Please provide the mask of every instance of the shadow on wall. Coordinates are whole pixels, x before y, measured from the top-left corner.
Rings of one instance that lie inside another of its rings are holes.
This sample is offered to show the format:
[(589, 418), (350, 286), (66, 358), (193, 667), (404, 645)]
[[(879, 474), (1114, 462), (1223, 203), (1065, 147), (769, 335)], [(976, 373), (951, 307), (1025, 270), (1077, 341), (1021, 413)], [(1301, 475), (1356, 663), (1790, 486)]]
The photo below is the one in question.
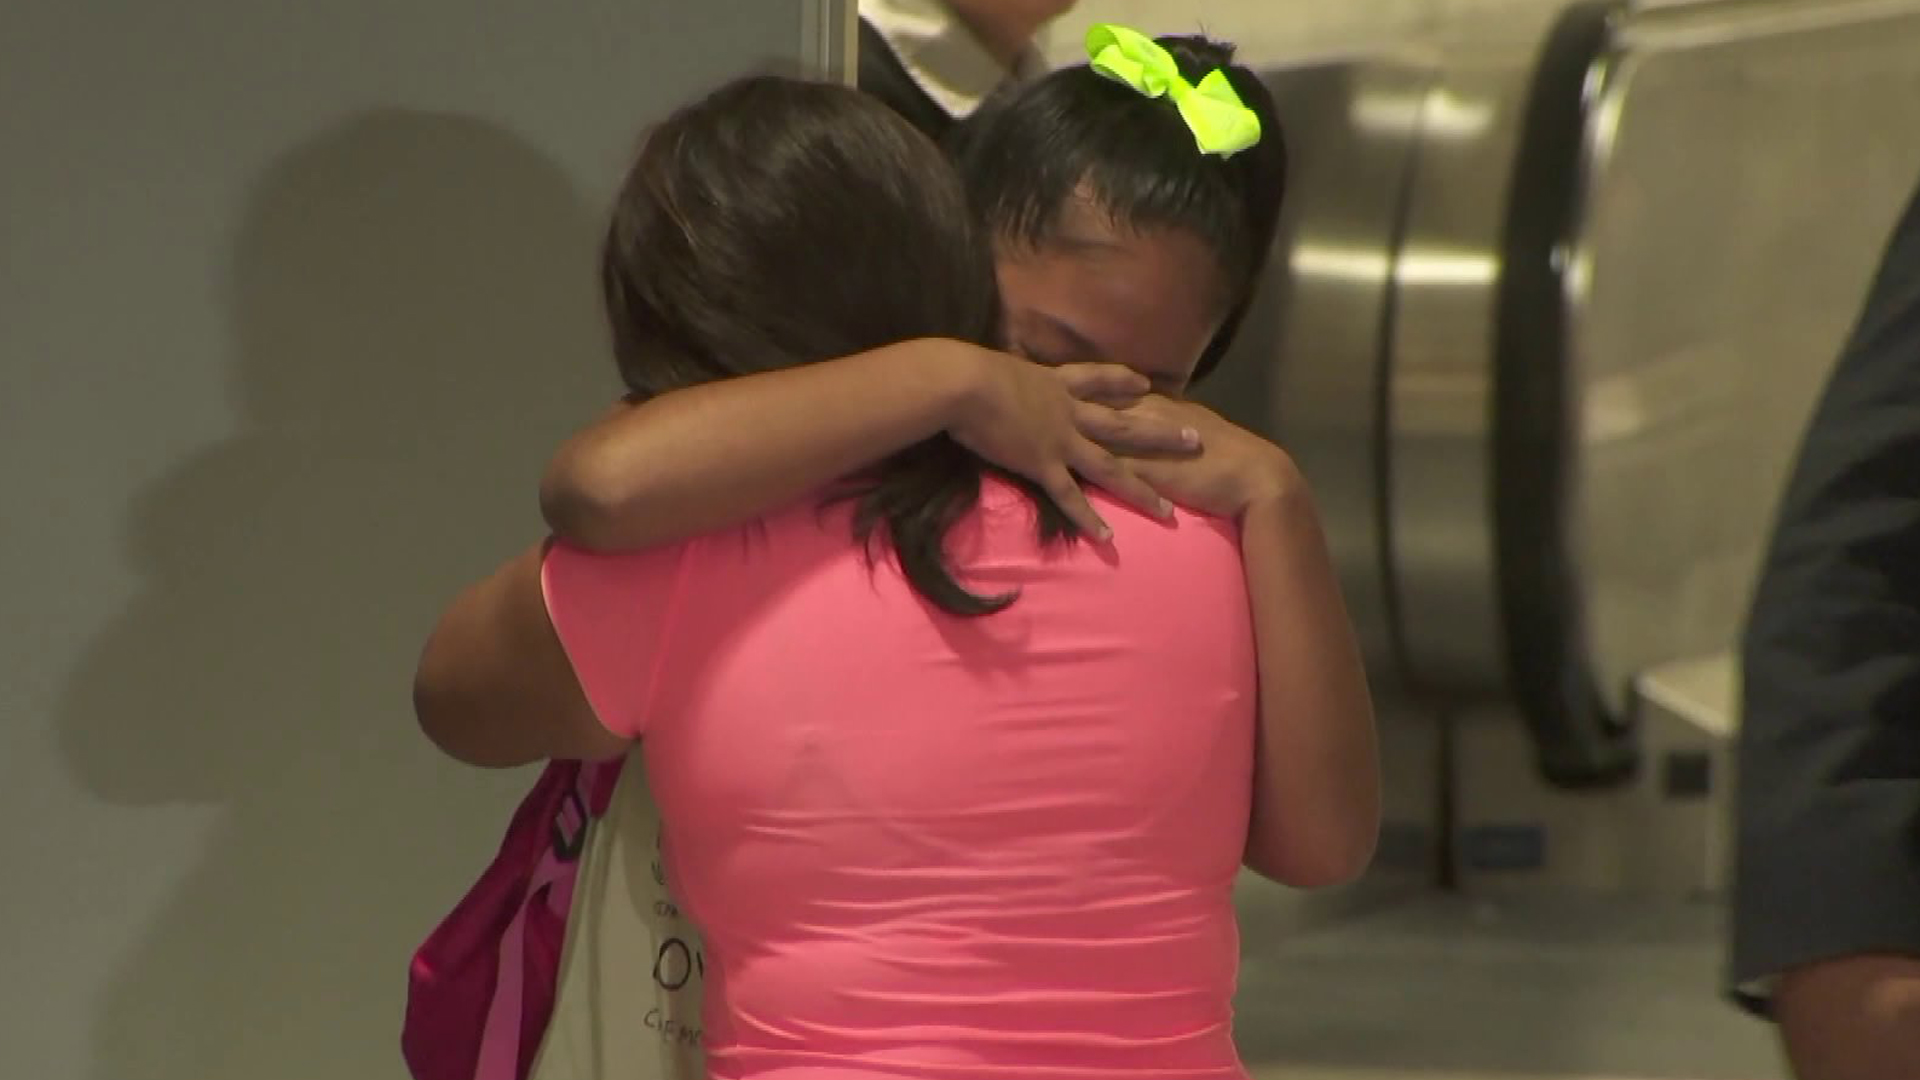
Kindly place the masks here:
[(412, 664), (433, 616), (455, 589), (536, 536), (535, 487), (543, 453), (615, 390), (599, 327), (592, 263), (597, 220), (558, 168), (509, 134), (468, 118), (381, 111), (353, 119), (294, 150), (261, 179), (240, 226), (232, 287), (240, 432), (183, 463), (133, 505), (125, 537), (145, 584), (137, 600), (92, 647), (63, 704), (64, 751), (83, 785), (115, 804), (202, 803), (225, 808), (198, 866), (105, 991), (94, 1031), (98, 1080), (330, 1080), (403, 1076), (397, 1045), (408, 953), (456, 899), (504, 828), (518, 777), (484, 779), (439, 762), (414, 729), (407, 700)]

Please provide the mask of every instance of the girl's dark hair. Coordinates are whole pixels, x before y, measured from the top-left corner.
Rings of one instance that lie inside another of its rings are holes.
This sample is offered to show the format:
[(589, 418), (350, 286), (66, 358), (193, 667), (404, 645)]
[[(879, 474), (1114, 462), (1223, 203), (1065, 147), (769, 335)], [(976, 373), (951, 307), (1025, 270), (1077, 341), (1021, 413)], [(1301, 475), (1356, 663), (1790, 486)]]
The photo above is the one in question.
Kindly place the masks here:
[(1247, 68), (1233, 64), (1234, 46), (1197, 36), (1167, 36), (1156, 40), (1173, 55), (1184, 76), (1194, 84), (1215, 70), (1223, 70), (1245, 105), (1259, 115), (1263, 136), (1257, 145), (1226, 159), (1200, 152), (1191, 131), (1169, 99), (1151, 99), (1082, 65), (1056, 70), (1038, 81), (999, 93), (953, 130), (947, 141), (978, 213), (999, 238), (1038, 248), (1051, 238), (1068, 201), (1082, 191), (1123, 229), (1181, 228), (1197, 235), (1215, 252), (1228, 287), (1228, 316), (1198, 363), (1196, 380), (1212, 371), (1232, 344), (1272, 247), (1285, 188), (1288, 156), (1272, 96), (1260, 79)]
[[(677, 112), (652, 131), (619, 193), (602, 252), (602, 287), (619, 370), (632, 396), (645, 398), (715, 380), (827, 360), (919, 338), (950, 338), (984, 345), (996, 339), (1000, 317), (991, 243), (972, 212), (957, 176), (939, 148), (878, 102), (848, 88), (773, 76), (742, 79)], [(984, 463), (944, 436), (917, 445), (846, 485), (832, 497), (855, 502), (855, 536), (871, 548), (883, 531), (912, 587), (943, 610), (968, 616), (999, 610), (1013, 597), (978, 597), (954, 580), (944, 549), (945, 534), (977, 503)], [(1066, 518), (1034, 486), (1015, 481), (1036, 503), (1043, 540), (1072, 534)]]

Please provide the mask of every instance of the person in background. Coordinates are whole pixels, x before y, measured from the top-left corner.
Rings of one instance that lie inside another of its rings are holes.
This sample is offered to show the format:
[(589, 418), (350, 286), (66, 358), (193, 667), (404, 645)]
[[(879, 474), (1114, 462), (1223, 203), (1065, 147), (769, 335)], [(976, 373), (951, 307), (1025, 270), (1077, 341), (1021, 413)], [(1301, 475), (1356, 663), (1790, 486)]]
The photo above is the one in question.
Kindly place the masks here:
[(1743, 640), (1743, 715), (1739, 738), (1738, 832), (1731, 963), (1737, 1000), (1778, 1022), (1789, 1058), (1802, 1080), (1913, 1080), (1920, 1077), (1920, 190), (1892, 234), (1867, 302), (1816, 409), (1778, 518)]
[(987, 97), (1007, 83), (1034, 79), (1046, 70), (1034, 39), (1051, 22), (1072, 9), (1075, 0), (860, 0), (858, 88), (879, 98), (936, 142), (944, 140), (956, 121), (971, 115)]

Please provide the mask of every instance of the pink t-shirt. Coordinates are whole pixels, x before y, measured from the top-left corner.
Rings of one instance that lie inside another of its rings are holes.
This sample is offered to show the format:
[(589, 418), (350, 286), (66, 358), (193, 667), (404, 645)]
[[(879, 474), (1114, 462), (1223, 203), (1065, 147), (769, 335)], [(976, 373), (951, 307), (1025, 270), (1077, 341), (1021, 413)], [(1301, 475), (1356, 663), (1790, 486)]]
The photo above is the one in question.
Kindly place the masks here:
[(1030, 506), (1009, 486), (989, 481), (980, 506), (948, 539), (963, 581), (978, 593), (1022, 592), (1009, 610), (976, 620), (950, 617), (920, 600), (887, 554), (872, 563), (850, 539), (848, 511), (806, 505), (731, 531), (641, 553), (601, 557), (556, 547), (545, 565), (549, 612), (590, 700), (610, 731), (644, 739), (649, 777), (665, 819), (668, 877), (706, 940), (706, 1050), (714, 1078), (978, 1080), (1243, 1078), (1230, 1032), (1239, 943), (1231, 893), (1249, 825), (1256, 667), (1242, 565), (1233, 526), (1184, 514), (1167, 526), (1103, 502), (1117, 545), (1038, 545)]

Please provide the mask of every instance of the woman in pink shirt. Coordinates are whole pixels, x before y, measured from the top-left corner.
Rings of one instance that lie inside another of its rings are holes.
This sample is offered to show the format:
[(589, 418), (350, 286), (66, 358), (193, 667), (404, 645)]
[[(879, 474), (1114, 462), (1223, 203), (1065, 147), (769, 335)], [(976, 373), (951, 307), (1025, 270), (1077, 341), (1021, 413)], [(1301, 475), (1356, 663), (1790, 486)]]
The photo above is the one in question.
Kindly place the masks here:
[(645, 362), (621, 364), (635, 398), (561, 448), (542, 487), (542, 507), (556, 537), (595, 551), (635, 550), (738, 524), (791, 503), (920, 441), (941, 434), (1038, 487), (1089, 536), (1108, 527), (1079, 484), (1084, 480), (1145, 513), (1165, 517), (1167, 501), (1240, 524), (1249, 587), (1256, 599), (1263, 708), (1247, 866), (1289, 887), (1320, 888), (1352, 880), (1369, 862), (1381, 815), (1376, 740), (1363, 672), (1308, 486), (1282, 450), (1182, 396), (1226, 358), (1271, 250), (1287, 178), (1287, 154), (1269, 93), (1254, 73), (1234, 63), (1232, 46), (1196, 37), (1132, 38), (1120, 61), (1174, 72), (1188, 87), (1224, 82), (1258, 121), (1258, 141), (1231, 154), (1205, 151), (1172, 90), (1153, 97), (1097, 68), (1126, 30), (1101, 26), (1089, 32), (1089, 61), (1007, 90), (959, 123), (947, 142), (975, 210), (992, 233), (1003, 308), (999, 338), (1017, 357), (951, 337), (919, 337), (783, 371), (737, 360), (731, 379), (683, 389)]
[[(708, 1062), (718, 1077), (1238, 1076), (1229, 1014), (1236, 954), (1230, 884), (1242, 859), (1284, 877), (1327, 871), (1309, 831), (1257, 811), (1277, 804), (1271, 750), (1291, 737), (1269, 718), (1302, 693), (1293, 676), (1330, 684), (1364, 714), (1356, 671), (1285, 671), (1314, 649), (1262, 649), (1257, 677), (1253, 645), (1334, 631), (1345, 632), (1309, 502), (1278, 451), (1258, 469), (1195, 468), (1195, 488), (1227, 513), (1211, 519), (1170, 512), (1157, 521), (1103, 504), (1112, 545), (1072, 540), (1069, 521), (1038, 489), (988, 469), (960, 445), (1046, 446), (1073, 417), (1063, 378), (1087, 396), (1127, 397), (1129, 377), (1102, 367), (1063, 376), (986, 359), (894, 369), (953, 434), (913, 445), (877, 468), (745, 525), (623, 556), (533, 551), (464, 595), (441, 624), (423, 660), (416, 694), (423, 726), (450, 754), (485, 765), (615, 753), (638, 737), (666, 818), (675, 885), (708, 939)], [(656, 131), (627, 186), (609, 239), (605, 282), (624, 372), (650, 396), (760, 368), (789, 368), (911, 340), (988, 341), (998, 323), (989, 250), (968, 224), (965, 199), (930, 147), (884, 111), (843, 91), (760, 79), (724, 91)], [(1280, 543), (1242, 570), (1235, 519)], [(840, 250), (900, 252), (898, 260), (842, 261)]]

